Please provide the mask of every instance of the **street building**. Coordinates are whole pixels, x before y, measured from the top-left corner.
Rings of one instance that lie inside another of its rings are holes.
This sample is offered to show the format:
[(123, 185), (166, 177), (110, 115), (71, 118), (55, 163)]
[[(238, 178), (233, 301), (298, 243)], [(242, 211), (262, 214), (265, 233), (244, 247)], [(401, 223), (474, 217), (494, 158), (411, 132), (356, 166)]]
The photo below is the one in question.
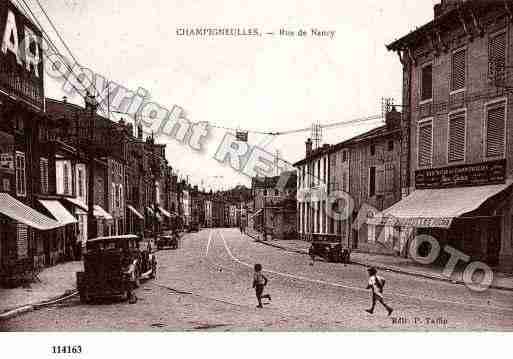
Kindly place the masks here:
[(513, 271), (513, 246), (512, 239), (513, 209), (511, 192), (513, 149), (513, 131), (507, 124), (512, 108), (512, 72), (511, 39), (513, 35), (511, 5), (509, 1), (484, 2), (443, 0), (433, 8), (435, 19), (388, 45), (388, 49), (397, 53), (403, 67), (403, 96), (404, 114), (402, 122), (403, 142), (401, 164), (401, 178), (402, 200), (368, 222), (394, 231), (401, 248), (412, 237), (408, 234), (430, 234), (439, 241), (442, 248), (447, 244), (463, 252), (473, 260), (479, 260), (504, 271)]
[(252, 192), (254, 204), (254, 212), (252, 216), (252, 222), (255, 229), (264, 235), (264, 239), (269, 236), (273, 238), (282, 239), (294, 239), (297, 235), (297, 212), (296, 208), (297, 176), (293, 171), (286, 171), (279, 176), (269, 177), (258, 177), (252, 178)]

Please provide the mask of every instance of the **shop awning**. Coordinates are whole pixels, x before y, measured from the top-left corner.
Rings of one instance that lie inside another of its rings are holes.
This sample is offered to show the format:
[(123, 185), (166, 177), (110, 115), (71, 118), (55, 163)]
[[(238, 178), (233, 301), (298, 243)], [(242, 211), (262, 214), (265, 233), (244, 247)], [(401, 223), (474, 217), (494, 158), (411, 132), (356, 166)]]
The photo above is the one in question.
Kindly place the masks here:
[(508, 188), (511, 183), (507, 184), (467, 187), (417, 190), (402, 200), (382, 212), (375, 215), (367, 220), (367, 224), (378, 225), (386, 225), (425, 228), (449, 228), (454, 218), (477, 209), (488, 199), (498, 194)]
[(44, 215), (30, 207), (17, 200), (8, 194), (6, 193), (0, 193), (0, 213), (16, 221), (24, 224), (28, 226), (42, 231), (55, 229), (63, 226), (62, 224)]
[(70, 224), (78, 223), (77, 219), (70, 213), (66, 209), (59, 201), (55, 200), (38, 200), (60, 224), (64, 226)]
[(128, 209), (136, 216), (140, 219), (143, 220), (144, 220), (144, 216), (137, 211), (133, 206), (129, 205), (127, 205)]
[[(100, 206), (98, 205), (94, 205), (94, 209), (93, 213), (95, 217), (102, 218), (108, 220), (112, 220), (113, 218), (111, 215)], [(66, 201), (67, 200), (82, 210), (86, 212), (88, 212), (88, 206), (81, 201), (75, 198), (66, 198)]]
[(87, 212), (88, 211), (88, 207), (87, 204), (86, 204), (80, 200), (76, 198), (66, 198), (67, 202), (68, 201), (82, 210)]
[(113, 218), (111, 215), (100, 206), (98, 205), (94, 205), (94, 216), (108, 220), (112, 220)]
[(168, 211), (163, 208), (159, 206), (158, 208), (161, 213), (165, 216), (169, 218), (173, 217), (172, 216)]

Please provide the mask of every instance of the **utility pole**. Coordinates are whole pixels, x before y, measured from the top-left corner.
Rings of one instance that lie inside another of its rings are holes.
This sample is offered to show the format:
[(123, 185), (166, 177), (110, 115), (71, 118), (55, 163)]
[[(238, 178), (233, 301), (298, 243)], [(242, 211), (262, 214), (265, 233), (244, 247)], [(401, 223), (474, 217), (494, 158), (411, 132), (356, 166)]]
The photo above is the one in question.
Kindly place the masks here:
[(92, 95), (88, 92), (85, 99), (86, 107), (86, 111), (89, 111), (88, 115), (90, 116), (89, 133), (89, 147), (87, 151), (88, 159), (89, 182), (88, 189), (88, 205), (87, 222), (88, 240), (97, 237), (97, 227), (95, 222), (94, 209), (94, 196), (95, 174), (95, 160), (94, 141), (96, 113), (98, 104), (94, 95)]

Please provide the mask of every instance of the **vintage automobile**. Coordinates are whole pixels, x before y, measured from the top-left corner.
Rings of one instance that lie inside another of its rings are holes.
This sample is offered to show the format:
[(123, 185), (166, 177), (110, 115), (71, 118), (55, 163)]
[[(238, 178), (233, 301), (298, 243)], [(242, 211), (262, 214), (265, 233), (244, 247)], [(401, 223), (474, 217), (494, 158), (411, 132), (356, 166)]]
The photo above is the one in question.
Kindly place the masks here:
[(199, 223), (197, 222), (191, 222), (189, 225), (188, 231), (191, 232), (198, 232), (200, 229)]
[(312, 241), (311, 246), (309, 249), (309, 255), (313, 258), (318, 256), (324, 259), (329, 262), (346, 263), (350, 263), (350, 250), (346, 248), (342, 248), (342, 244), (338, 243), (323, 241)]
[(180, 238), (178, 232), (174, 231), (167, 231), (157, 236), (156, 245), (158, 249), (161, 249), (165, 247), (168, 247), (172, 249), (177, 249), (179, 246), (179, 242)]
[(76, 273), (78, 290), (80, 295), (80, 300), (85, 303), (97, 298), (123, 296), (129, 299), (132, 294), (132, 290), (140, 285), (140, 279), (144, 277), (156, 278), (157, 262), (149, 246), (143, 250), (139, 248), (141, 237), (134, 235), (120, 235), (118, 236), (98, 237), (87, 241), (84, 256), (84, 271)]

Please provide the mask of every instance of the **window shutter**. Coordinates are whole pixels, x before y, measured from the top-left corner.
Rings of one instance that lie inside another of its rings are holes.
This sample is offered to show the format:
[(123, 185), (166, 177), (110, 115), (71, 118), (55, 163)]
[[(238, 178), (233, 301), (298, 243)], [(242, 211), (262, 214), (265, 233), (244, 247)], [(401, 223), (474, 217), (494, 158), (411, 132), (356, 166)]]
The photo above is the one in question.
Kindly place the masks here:
[(419, 139), (418, 144), (419, 142), (418, 149), (419, 152), (418, 157), (418, 165), (421, 167), (430, 166), (432, 159), (432, 122), (430, 121), (420, 124), (419, 125)]
[(504, 103), (488, 108), (487, 114), (486, 135), (486, 157), (496, 157), (503, 156), (504, 152), (504, 145), (505, 123), (505, 104)]
[(432, 98), (432, 65), (428, 65), (422, 68), (422, 87), (421, 100), (427, 100)]
[(385, 191), (385, 167), (386, 166), (382, 165), (376, 168), (377, 173), (376, 174), (376, 193), (379, 194), (383, 194)]
[(452, 73), (451, 90), (453, 91), (461, 89), (465, 87), (466, 62), (466, 50), (461, 50), (454, 53), (452, 57)]
[(17, 226), (17, 251), (18, 259), (22, 259), (27, 257), (28, 251), (28, 229), (27, 225), (18, 223)]
[(490, 75), (494, 75), (496, 80), (499, 80), (503, 77), (505, 69), (505, 65), (506, 51), (505, 52), (506, 44), (506, 35), (507, 34), (503, 33), (490, 39), (489, 46), (489, 51), (490, 71)]
[(450, 115), (449, 122), (449, 132), (448, 155), (448, 162), (460, 161), (464, 161), (465, 151), (465, 113), (460, 113), (458, 114)]

